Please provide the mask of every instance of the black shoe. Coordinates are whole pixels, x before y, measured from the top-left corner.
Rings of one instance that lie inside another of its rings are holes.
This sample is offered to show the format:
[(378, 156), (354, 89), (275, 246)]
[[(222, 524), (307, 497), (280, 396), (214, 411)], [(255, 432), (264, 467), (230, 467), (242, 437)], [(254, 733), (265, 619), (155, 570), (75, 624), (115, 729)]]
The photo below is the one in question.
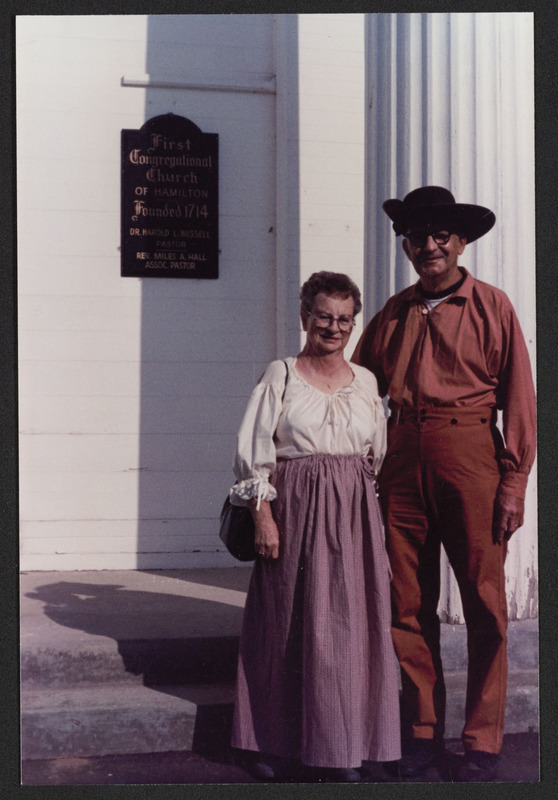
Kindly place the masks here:
[(407, 745), (404, 750), (404, 754), (397, 764), (397, 768), (400, 776), (406, 778), (418, 777), (424, 775), (435, 760), (439, 749), (439, 744), (433, 740), (429, 739), (413, 739)]
[(261, 754), (252, 759), (248, 766), (248, 770), (253, 776), (262, 781), (269, 782), (294, 780), (298, 775), (300, 767), (292, 761), (275, 756)]
[(488, 782), (494, 780), (497, 772), (499, 755), (482, 751), (470, 751), (465, 754), (464, 761), (457, 771), (456, 781), (461, 782)]
[(276, 778), (276, 771), (271, 764), (264, 760), (257, 760), (250, 766), (250, 771), (253, 776), (263, 781), (274, 781)]
[(386, 781), (386, 776), (392, 774), (393, 769), (393, 765), (399, 762), (383, 762), (366, 760), (361, 763), (360, 772), (363, 780), (370, 782), (382, 782)]
[(352, 783), (361, 781), (361, 774), (357, 769), (349, 768), (310, 768), (311, 779), (315, 782), (332, 782), (341, 783), (348, 782)]

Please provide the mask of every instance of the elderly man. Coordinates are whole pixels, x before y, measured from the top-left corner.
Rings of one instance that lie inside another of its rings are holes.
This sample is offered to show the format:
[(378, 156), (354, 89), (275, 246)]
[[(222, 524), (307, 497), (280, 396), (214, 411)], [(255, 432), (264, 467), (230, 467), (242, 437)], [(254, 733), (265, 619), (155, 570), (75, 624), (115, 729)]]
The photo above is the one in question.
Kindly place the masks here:
[[(437, 611), (440, 587), (440, 545), (444, 546), (459, 586), (468, 633), (468, 680), (463, 741), (465, 756), (456, 779), (463, 781), (482, 781), (494, 779), (503, 737), (507, 678), (506, 634), (507, 624), (504, 565), (509, 537), (523, 524), (525, 489), (535, 453), (535, 395), (527, 350), (514, 309), (504, 292), (472, 277), (458, 262), (467, 244), (487, 233), (495, 223), (494, 213), (480, 206), (456, 203), (452, 194), (442, 187), (426, 186), (409, 193), (403, 201), (392, 199), (382, 204), (419, 278), (417, 284), (394, 295), (365, 328), (352, 359), (375, 373), (382, 395), (389, 395), (390, 416), (387, 454), (379, 481), (392, 572), (393, 638), (401, 669), (402, 685), (403, 757), (398, 766), (403, 777), (423, 775), (443, 749), (445, 691), (440, 652), (440, 626)], [(498, 408), (503, 412), (503, 438), (496, 424)]]

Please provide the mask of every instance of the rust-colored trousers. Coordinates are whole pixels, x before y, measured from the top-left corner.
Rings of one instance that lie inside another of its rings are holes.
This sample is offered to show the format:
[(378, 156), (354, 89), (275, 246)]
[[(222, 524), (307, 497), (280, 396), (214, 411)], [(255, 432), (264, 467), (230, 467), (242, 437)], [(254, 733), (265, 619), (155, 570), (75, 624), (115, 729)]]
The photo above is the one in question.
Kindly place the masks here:
[(379, 479), (389, 555), (393, 574), (392, 588), (393, 638), (401, 669), (403, 735), (408, 738), (442, 738), (444, 730), (445, 690), (440, 651), (440, 625), (437, 611), (440, 589), (440, 545), (444, 546), (459, 586), (468, 634), (468, 675), (465, 720), (462, 736), (465, 749), (499, 753), (503, 739), (507, 676), (506, 634), (507, 624), (504, 565), (507, 545), (494, 544), (492, 533), (494, 503), (500, 477), (496, 456), (502, 441), (488, 408), (464, 408), (401, 410), (390, 422), (388, 453)]

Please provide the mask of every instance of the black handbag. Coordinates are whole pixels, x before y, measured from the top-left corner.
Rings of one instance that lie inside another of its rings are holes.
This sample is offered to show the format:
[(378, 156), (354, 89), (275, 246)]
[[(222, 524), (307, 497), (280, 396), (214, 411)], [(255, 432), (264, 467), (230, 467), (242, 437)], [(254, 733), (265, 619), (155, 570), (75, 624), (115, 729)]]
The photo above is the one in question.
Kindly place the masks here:
[[(253, 519), (250, 509), (246, 506), (238, 506), (231, 504), (228, 495), (221, 509), (219, 537), (231, 555), (238, 560), (245, 562), (255, 560), (256, 554), (254, 542), (255, 536), (255, 528)], [(283, 389), (282, 400), (284, 397), (288, 377), (288, 366), (284, 361), (286, 372), (285, 385)]]
[(252, 561), (257, 557), (254, 544), (255, 530), (252, 514), (247, 506), (240, 506), (232, 505), (228, 496), (223, 505), (220, 517), (220, 526), (219, 535), (230, 554), (240, 561)]

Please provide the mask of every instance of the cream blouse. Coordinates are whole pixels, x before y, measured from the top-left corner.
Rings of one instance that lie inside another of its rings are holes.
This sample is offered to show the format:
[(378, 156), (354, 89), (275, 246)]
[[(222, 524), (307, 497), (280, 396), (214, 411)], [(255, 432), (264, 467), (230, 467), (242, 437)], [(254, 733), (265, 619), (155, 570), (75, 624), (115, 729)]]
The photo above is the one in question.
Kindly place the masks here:
[[(379, 472), (386, 450), (386, 418), (374, 375), (364, 367), (351, 363), (350, 367), (354, 375), (352, 383), (328, 395), (310, 384), (296, 370), (296, 356), (271, 362), (251, 395), (238, 435), (233, 467), (238, 482), (230, 489), (230, 501), (236, 505), (245, 505), (247, 499), (256, 498), (270, 501), (276, 498), (276, 489), (268, 482), (275, 469), (277, 459), (292, 459), (319, 453), (370, 456), (375, 473)], [(285, 361), (288, 368), (288, 381), (285, 389), (286, 370)]]

